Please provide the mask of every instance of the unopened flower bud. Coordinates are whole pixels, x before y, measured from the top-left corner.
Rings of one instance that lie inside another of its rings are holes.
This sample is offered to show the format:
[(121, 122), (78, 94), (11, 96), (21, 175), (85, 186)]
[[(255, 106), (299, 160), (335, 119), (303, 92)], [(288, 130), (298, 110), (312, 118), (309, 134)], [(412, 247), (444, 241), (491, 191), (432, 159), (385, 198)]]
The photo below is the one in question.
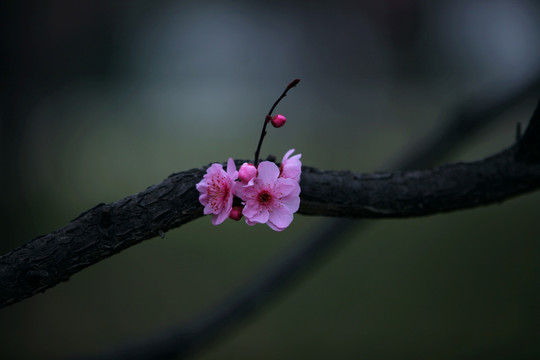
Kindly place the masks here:
[(294, 79), (293, 81), (288, 84), (287, 89), (288, 91), (291, 88), (296, 86), (300, 81), (300, 79)]
[(239, 170), (239, 178), (242, 182), (247, 183), (253, 178), (257, 176), (257, 169), (253, 164), (249, 163), (243, 163)]
[(229, 215), (229, 218), (234, 219), (232, 220), (239, 221), (242, 217), (242, 213), (243, 207), (241, 206), (233, 206)]
[(286, 121), (286, 117), (280, 114), (279, 114), (272, 117), (271, 122), (274, 127), (278, 128), (284, 125)]

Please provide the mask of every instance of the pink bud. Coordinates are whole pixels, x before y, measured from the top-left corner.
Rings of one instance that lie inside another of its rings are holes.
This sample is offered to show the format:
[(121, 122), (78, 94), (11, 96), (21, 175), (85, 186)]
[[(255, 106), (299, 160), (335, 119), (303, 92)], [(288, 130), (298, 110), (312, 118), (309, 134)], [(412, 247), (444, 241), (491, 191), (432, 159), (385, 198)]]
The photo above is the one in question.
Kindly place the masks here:
[(247, 183), (253, 178), (257, 176), (257, 169), (253, 164), (249, 163), (243, 163), (239, 170), (239, 178), (242, 182)]
[(243, 206), (233, 206), (229, 215), (229, 218), (234, 219), (232, 220), (238, 221), (242, 218), (242, 214)]
[(284, 125), (286, 121), (286, 117), (280, 114), (279, 114), (272, 117), (271, 122), (274, 127), (278, 128)]

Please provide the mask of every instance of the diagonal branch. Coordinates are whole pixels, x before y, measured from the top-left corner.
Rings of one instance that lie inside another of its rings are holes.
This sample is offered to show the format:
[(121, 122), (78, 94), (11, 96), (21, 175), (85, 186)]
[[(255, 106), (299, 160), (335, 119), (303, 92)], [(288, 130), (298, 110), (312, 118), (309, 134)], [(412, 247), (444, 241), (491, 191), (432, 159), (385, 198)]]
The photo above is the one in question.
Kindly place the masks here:
[[(101, 204), (82, 214), (64, 227), (49, 234), (39, 237), (12, 251), (0, 256), (0, 307), (15, 303), (67, 280), (71, 275), (124, 249), (202, 216), (202, 210), (195, 185), (203, 176), (205, 168), (173, 174), (162, 182), (139, 193), (109, 204)], [(540, 188), (540, 161), (521, 161), (516, 158), (516, 145), (482, 161), (447, 165), (427, 170), (370, 174), (358, 174), (347, 171), (322, 171), (305, 166), (302, 176), (301, 214), (364, 218), (388, 218), (422, 216), (490, 204)], [(528, 142), (538, 138), (540, 118), (540, 112), (537, 108), (526, 132), (519, 143), (518, 156), (529, 147)]]
[(340, 172), (322, 172), (312, 168), (304, 168), (302, 178), (302, 198), (301, 213), (306, 214), (362, 218), (397, 218), (422, 216), (492, 204), (520, 194), (540, 188), (540, 162), (526, 163), (514, 160), (515, 146), (507, 150), (484, 160), (467, 163), (458, 163), (429, 169), (403, 172), (390, 172), (371, 174), (358, 174), (346, 171)]
[[(271, 260), (257, 272), (242, 286), (208, 310), (172, 328), (167, 329), (151, 337), (136, 340), (111, 349), (98, 355), (76, 358), (80, 360), (133, 359), (147, 360), (152, 359), (171, 359), (191, 355), (207, 347), (211, 342), (254, 313), (260, 311), (262, 306), (276, 296), (322, 257), (343, 243), (345, 239), (343, 235), (354, 225), (356, 232), (371, 222), (337, 218), (332, 220), (324, 222), (322, 226), (313, 229), (300, 240), (294, 243)], [(448, 131), (440, 133), (441, 142), (434, 143), (426, 152), (418, 152), (398, 163), (403, 168), (413, 168), (425, 166), (426, 162), (441, 157), (473, 133), (475, 129), (495, 118), (497, 114), (488, 110), (491, 116), (483, 116), (480, 124), (477, 119), (475, 127), (462, 126), (459, 132), (452, 131), (452, 126), (447, 127)], [(500, 101), (492, 101), (492, 107), (500, 109)], [(434, 158), (428, 155), (434, 152), (439, 156)], [(457, 122), (461, 122), (462, 116), (457, 116)]]

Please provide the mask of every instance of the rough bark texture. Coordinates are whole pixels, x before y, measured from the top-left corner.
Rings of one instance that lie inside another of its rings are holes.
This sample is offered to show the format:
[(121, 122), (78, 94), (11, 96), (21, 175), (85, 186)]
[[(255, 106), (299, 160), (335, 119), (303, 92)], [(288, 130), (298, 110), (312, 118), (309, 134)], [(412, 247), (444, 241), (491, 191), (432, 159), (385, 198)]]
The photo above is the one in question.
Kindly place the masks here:
[(0, 306), (14, 303), (69, 279), (69, 277), (80, 270), (142, 241), (159, 235), (166, 231), (193, 220), (203, 215), (194, 184), (201, 179), (205, 171), (199, 168), (184, 172), (174, 174), (159, 184), (152, 186), (137, 194), (109, 204), (100, 204), (80, 215), (66, 226), (49, 234), (39, 237), (16, 249), (0, 257)]
[[(301, 181), (302, 188), (300, 213), (304, 214), (364, 218), (388, 218), (422, 216), (500, 202), (508, 198), (540, 188), (540, 163), (539, 159), (540, 135), (540, 111), (538, 107), (526, 132), (517, 145), (496, 155), (481, 161), (448, 165), (426, 170), (369, 174), (358, 174), (347, 171), (323, 171), (304, 166)], [(71, 275), (128, 247), (182, 225), (203, 215), (195, 185), (206, 171), (202, 168), (174, 174), (159, 184), (152, 186), (137, 194), (109, 204), (101, 204), (80, 215), (66, 226), (49, 234), (39, 237), (12, 251), (0, 256), (0, 307), (14, 303), (69, 279)]]
[[(229, 331), (247, 317), (262, 310), (263, 305), (276, 296), (285, 288), (334, 249), (342, 245), (346, 239), (343, 235), (354, 226), (355, 234), (372, 222), (354, 220), (336, 217), (309, 231), (302, 238), (290, 244), (247, 280), (240, 288), (234, 290), (219, 302), (205, 311), (182, 322), (178, 325), (149, 337), (135, 339), (96, 355), (77, 358), (79, 360), (137, 359), (141, 360), (158, 359), (170, 359), (192, 355), (205, 348), (213, 341)], [(465, 140), (482, 126), (492, 121), (501, 109), (500, 101), (496, 101), (484, 111), (480, 121), (476, 118), (464, 117), (473, 121), (473, 126), (467, 126), (462, 115), (451, 121), (444, 132), (438, 132), (437, 141), (428, 141), (431, 147), (424, 147), (424, 151), (412, 151), (408, 157), (403, 157), (395, 166), (402, 169), (415, 169), (428, 166), (432, 161), (440, 159)], [(518, 156), (525, 141), (518, 136), (519, 147)], [(452, 124), (456, 123), (460, 124), (458, 133)], [(503, 99), (505, 104), (512, 103), (507, 99)], [(499, 109), (494, 111), (489, 109)], [(536, 146), (540, 146), (538, 141)]]
[(514, 160), (515, 149), (513, 148), (485, 160), (469, 163), (459, 163), (426, 170), (369, 174), (358, 174), (347, 171), (339, 172), (323, 172), (309, 167), (303, 168), (302, 183), (302, 199), (300, 213), (307, 214), (362, 218), (393, 218), (423, 216), (500, 202), (510, 197), (536, 189), (540, 186), (540, 163), (527, 163)]

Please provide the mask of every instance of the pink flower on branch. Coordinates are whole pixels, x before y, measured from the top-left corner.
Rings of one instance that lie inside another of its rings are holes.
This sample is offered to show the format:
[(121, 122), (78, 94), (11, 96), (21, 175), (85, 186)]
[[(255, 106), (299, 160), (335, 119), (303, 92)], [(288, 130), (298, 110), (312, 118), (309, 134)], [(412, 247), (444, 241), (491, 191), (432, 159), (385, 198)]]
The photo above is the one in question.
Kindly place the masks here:
[(281, 163), (280, 168), (281, 173), (280, 176), (284, 178), (289, 178), (294, 180), (298, 182), (300, 181), (301, 169), (302, 165), (300, 159), (302, 154), (297, 154), (291, 157), (290, 157), (295, 150), (296, 149), (290, 149), (284, 156)]
[(296, 180), (280, 177), (280, 170), (273, 162), (263, 161), (258, 165), (258, 175), (249, 183), (251, 184), (242, 188), (242, 198), (245, 202), (245, 206), (242, 212), (245, 217), (248, 225), (253, 225), (257, 223), (265, 223), (274, 230), (281, 231), (290, 225), (293, 219), (293, 214), (298, 210), (300, 202), (300, 186)]
[(221, 224), (224, 220), (228, 218), (232, 208), (233, 198), (233, 186), (235, 181), (238, 177), (235, 164), (232, 158), (229, 158), (226, 173), (221, 164), (212, 164), (208, 169), (202, 180), (195, 186), (200, 193), (199, 200), (204, 207), (204, 215), (212, 214), (212, 224), (217, 225)]
[(204, 207), (204, 214), (213, 214), (212, 223), (216, 225), (221, 224), (228, 217), (237, 221), (245, 216), (247, 225), (254, 225), (258, 223), (264, 223), (274, 230), (281, 231), (290, 225), (293, 219), (293, 214), (298, 210), (300, 201), (299, 195), (301, 190), (299, 184), (301, 172), (301, 154), (293, 155), (294, 149), (289, 150), (283, 158), (280, 169), (272, 162), (264, 161), (259, 164), (259, 156), (268, 123), (278, 128), (283, 126), (287, 121), (286, 117), (280, 114), (271, 116), (278, 103), (286, 96), (288, 91), (299, 83), (300, 79), (294, 79), (274, 103), (266, 116), (256, 150), (254, 163), (244, 163), (237, 172), (233, 159), (229, 158), (226, 172), (221, 164), (212, 164), (196, 187), (200, 194), (199, 201)]

